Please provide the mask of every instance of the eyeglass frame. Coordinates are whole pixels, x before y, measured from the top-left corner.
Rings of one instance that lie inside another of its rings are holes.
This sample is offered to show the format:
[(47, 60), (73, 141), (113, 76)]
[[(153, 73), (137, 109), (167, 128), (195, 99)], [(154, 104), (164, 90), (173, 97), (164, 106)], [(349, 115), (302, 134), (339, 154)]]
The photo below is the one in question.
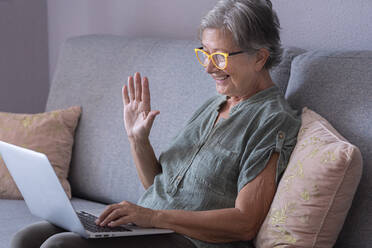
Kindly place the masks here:
[[(209, 61), (212, 61), (213, 65), (217, 68), (221, 70), (223, 70), (227, 68), (228, 62), (228, 57), (246, 52), (247, 51), (239, 51), (230, 53), (218, 52), (212, 53), (210, 54), (203, 50), (203, 47), (199, 47), (194, 49), (196, 56), (199, 62), (202, 66), (207, 67), (208, 64), (204, 65), (200, 60), (199, 56), (198, 55), (198, 51), (200, 51), (204, 53), (208, 58)], [(224, 67), (221, 67), (217, 65), (213, 58), (214, 54), (215, 55), (218, 54), (224, 56), (226, 62)]]

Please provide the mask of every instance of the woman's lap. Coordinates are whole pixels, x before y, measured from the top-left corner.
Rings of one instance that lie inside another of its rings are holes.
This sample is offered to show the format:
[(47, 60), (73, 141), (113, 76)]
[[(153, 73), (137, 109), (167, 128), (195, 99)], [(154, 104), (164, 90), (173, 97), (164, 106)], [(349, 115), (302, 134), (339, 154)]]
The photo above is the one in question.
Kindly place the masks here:
[(36, 247), (40, 247), (44, 241), (53, 235), (64, 231), (64, 230), (53, 225), (47, 222), (37, 222), (25, 227), (20, 230), (13, 236), (11, 244), (11, 247), (29, 247), (31, 248)]
[(72, 232), (68, 232), (49, 223), (44, 221), (45, 222), (39, 222), (26, 227), (19, 231), (13, 238), (11, 247), (16, 248), (25, 247), (29, 248), (38, 247), (44, 248), (59, 247), (67, 247), (72, 248), (77, 247), (82, 248), (86, 247), (95, 248), (130, 248), (134, 247), (139, 248), (155, 247), (170, 248), (194, 248), (195, 246), (187, 239), (181, 235), (177, 234), (146, 235), (99, 239), (86, 239)]

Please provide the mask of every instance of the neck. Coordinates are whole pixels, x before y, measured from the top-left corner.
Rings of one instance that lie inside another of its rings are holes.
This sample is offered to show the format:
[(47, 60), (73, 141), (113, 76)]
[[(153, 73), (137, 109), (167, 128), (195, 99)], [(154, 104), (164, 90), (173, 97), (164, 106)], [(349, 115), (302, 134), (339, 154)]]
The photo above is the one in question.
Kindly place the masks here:
[(228, 103), (231, 107), (239, 103), (240, 102), (245, 100), (249, 98), (259, 92), (271, 87), (275, 85), (271, 78), (271, 77), (268, 70), (264, 70), (260, 73), (259, 73), (255, 81), (255, 87), (245, 94), (241, 96), (229, 96)]

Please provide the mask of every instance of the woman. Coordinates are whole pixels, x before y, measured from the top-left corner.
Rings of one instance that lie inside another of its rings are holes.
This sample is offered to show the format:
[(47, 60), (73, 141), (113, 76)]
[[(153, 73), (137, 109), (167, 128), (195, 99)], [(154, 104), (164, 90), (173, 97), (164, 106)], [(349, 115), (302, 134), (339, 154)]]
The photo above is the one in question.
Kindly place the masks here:
[(94, 240), (86, 240), (73, 233), (68, 233), (47, 223), (39, 223), (20, 231), (13, 240), (13, 247), (22, 247), (22, 243), (33, 241), (46, 247), (249, 247), (268, 211), (280, 177), (286, 166), (295, 144), (300, 121), (273, 83), (268, 70), (279, 62), (281, 54), (278, 19), (269, 0), (221, 0), (202, 20), (200, 30), (202, 47), (195, 50), (198, 59), (208, 73), (214, 78), (218, 95), (210, 99), (198, 109), (181, 132), (157, 160), (149, 140), (149, 134), (154, 120), (159, 111), (150, 110), (149, 80), (138, 73), (128, 79), (128, 85), (123, 86), (124, 122), (138, 174), (146, 191), (137, 204), (123, 202), (108, 206), (100, 216), (95, 224), (114, 227), (123, 224), (134, 223), (140, 226), (173, 229), (177, 234)]

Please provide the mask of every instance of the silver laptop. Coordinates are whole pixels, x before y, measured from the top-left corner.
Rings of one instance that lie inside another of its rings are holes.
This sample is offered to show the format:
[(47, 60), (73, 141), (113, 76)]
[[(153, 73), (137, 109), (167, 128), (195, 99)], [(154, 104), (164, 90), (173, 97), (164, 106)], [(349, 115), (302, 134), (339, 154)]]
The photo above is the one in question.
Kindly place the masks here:
[(66, 230), (76, 233), (86, 238), (99, 238), (142, 235), (172, 233), (172, 230), (152, 228), (144, 228), (133, 225), (124, 225), (113, 228), (97, 226), (94, 222), (97, 217), (85, 211), (75, 211), (56, 175), (46, 155), (41, 153), (20, 147), (0, 141), (0, 154), (26, 202), (29, 209), (32, 214)]

